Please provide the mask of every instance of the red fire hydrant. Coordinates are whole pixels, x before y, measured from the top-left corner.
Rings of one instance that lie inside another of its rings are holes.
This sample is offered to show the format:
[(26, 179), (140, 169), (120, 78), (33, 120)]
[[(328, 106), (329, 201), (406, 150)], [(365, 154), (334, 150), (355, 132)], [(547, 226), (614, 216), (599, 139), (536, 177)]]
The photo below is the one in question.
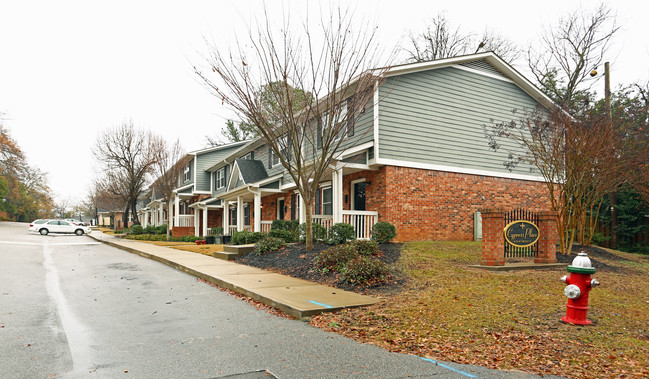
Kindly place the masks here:
[(574, 259), (571, 265), (567, 267), (567, 271), (570, 272), (570, 276), (564, 276), (560, 279), (568, 285), (563, 292), (568, 298), (567, 309), (567, 313), (565, 317), (561, 317), (561, 320), (567, 323), (582, 325), (588, 325), (592, 322), (587, 319), (588, 301), (588, 296), (591, 288), (600, 284), (596, 279), (589, 277), (597, 271), (593, 268), (590, 260), (585, 252), (581, 252)]

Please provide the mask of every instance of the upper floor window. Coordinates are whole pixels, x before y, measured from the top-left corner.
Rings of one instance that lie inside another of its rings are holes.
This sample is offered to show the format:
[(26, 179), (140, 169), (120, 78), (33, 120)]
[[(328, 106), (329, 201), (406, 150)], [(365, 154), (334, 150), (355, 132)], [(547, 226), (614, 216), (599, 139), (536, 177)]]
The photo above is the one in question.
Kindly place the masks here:
[(217, 171), (216, 172), (215, 181), (216, 185), (216, 189), (220, 189), (225, 187), (226, 183), (225, 174), (225, 166)]
[(191, 178), (191, 163), (184, 168), (184, 181), (186, 182), (190, 180)]
[(254, 160), (254, 152), (250, 151), (252, 152), (250, 152), (242, 157), (241, 158), (241, 159)]

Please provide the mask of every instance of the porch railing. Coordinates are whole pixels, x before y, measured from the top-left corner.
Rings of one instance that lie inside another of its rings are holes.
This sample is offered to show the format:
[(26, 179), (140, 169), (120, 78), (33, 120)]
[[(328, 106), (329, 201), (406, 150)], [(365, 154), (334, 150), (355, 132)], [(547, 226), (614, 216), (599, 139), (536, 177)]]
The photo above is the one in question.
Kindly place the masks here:
[[(229, 235), (234, 235), (232, 234), (238, 231), (237, 226), (238, 225), (229, 225), (228, 231), (229, 229)], [(245, 225), (243, 228), (244, 231), (248, 231), (252, 232), (253, 230), (253, 226), (251, 225)], [(270, 231), (270, 226), (269, 229)]]
[(178, 215), (178, 225), (175, 226), (182, 227), (194, 227), (194, 215)]
[(272, 221), (263, 221), (262, 219), (261, 224), (261, 232), (265, 233), (269, 233), (271, 229)]
[(356, 232), (356, 239), (369, 239), (371, 236), (371, 232), (372, 228), (378, 221), (378, 212), (374, 211), (356, 211), (342, 210), (343, 221), (345, 223), (351, 224), (354, 228)]
[(312, 215), (312, 222), (323, 226), (328, 232), (329, 230), (333, 224), (333, 216), (329, 215)]

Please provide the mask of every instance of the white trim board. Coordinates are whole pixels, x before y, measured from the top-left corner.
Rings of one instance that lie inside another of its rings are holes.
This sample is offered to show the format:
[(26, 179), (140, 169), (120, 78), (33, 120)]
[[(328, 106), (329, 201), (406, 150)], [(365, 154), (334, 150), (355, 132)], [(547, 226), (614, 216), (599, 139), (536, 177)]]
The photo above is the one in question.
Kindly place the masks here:
[(411, 168), (423, 169), (466, 174), (514, 179), (541, 182), (545, 182), (545, 179), (539, 176), (526, 175), (477, 169), (446, 166), (431, 164), (398, 160), (390, 159), (377, 159), (377, 164)]

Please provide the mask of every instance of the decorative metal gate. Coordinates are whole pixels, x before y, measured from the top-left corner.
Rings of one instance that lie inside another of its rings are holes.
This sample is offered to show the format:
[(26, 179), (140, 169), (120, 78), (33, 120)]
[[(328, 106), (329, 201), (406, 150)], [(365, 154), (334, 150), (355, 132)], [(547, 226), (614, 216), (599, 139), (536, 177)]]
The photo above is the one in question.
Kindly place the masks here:
[[(538, 257), (538, 241), (531, 246), (523, 247), (512, 246), (505, 238), (504, 245), (504, 254), (505, 258), (522, 257)], [(506, 225), (519, 220), (525, 220), (539, 226), (539, 218), (537, 213), (528, 210), (520, 209), (515, 209), (505, 213), (504, 221)]]

